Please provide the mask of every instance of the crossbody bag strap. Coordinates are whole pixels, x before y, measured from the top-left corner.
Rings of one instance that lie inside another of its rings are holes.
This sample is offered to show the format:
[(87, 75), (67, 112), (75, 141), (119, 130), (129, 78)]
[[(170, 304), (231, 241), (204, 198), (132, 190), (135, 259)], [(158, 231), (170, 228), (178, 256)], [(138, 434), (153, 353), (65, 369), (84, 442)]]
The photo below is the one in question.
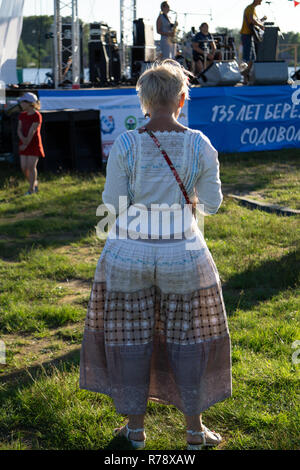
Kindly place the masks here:
[(187, 204), (191, 205), (193, 209), (192, 211), (194, 216), (195, 213), (194, 206), (191, 202), (188, 195), (183, 183), (181, 179), (170, 158), (164, 149), (162, 148), (160, 143), (156, 137), (152, 132), (152, 131), (144, 127), (140, 130), (146, 131), (161, 152), (172, 172), (182, 192)]

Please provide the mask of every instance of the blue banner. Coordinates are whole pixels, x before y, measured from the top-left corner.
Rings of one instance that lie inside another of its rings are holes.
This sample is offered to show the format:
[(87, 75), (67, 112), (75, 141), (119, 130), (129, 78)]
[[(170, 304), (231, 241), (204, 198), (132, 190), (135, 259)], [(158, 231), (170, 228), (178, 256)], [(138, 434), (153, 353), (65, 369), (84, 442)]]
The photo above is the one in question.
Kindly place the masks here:
[(300, 149), (300, 86), (282, 85), (284, 86), (248, 86), (201, 88), (197, 87), (191, 89), (191, 99), (189, 103), (189, 127), (200, 130), (209, 137), (212, 143), (218, 151), (226, 153), (256, 151), (296, 147)]

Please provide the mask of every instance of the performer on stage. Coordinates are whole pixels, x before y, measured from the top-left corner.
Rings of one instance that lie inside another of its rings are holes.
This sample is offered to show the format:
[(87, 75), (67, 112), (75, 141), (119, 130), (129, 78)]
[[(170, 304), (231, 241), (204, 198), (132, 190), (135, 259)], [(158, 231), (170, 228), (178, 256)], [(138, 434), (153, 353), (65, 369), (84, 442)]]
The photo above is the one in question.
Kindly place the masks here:
[(176, 54), (176, 44), (172, 41), (174, 41), (175, 31), (177, 24), (172, 24), (168, 16), (170, 9), (168, 2), (165, 1), (161, 3), (161, 11), (156, 24), (157, 29), (157, 33), (161, 35), (161, 39), (160, 44), (162, 55), (162, 59), (174, 59)]
[(199, 74), (215, 60), (222, 60), (221, 52), (217, 50), (215, 42), (213, 37), (209, 31), (209, 27), (207, 23), (202, 23), (200, 27), (200, 31), (193, 37), (192, 42), (193, 54), (193, 58), (195, 66), (194, 74)]
[(254, 41), (254, 27), (258, 28), (263, 31), (265, 29), (262, 23), (268, 18), (265, 16), (260, 20), (258, 19), (256, 11), (256, 6), (260, 6), (263, 0), (254, 0), (252, 4), (248, 5), (244, 11), (242, 28), (240, 32), (241, 36), (241, 40), (243, 48), (243, 61), (247, 63), (248, 67), (242, 72), (244, 76), (245, 80), (245, 84), (248, 82), (250, 69), (251, 69), (253, 61), (256, 59), (257, 49), (257, 45), (258, 43)]

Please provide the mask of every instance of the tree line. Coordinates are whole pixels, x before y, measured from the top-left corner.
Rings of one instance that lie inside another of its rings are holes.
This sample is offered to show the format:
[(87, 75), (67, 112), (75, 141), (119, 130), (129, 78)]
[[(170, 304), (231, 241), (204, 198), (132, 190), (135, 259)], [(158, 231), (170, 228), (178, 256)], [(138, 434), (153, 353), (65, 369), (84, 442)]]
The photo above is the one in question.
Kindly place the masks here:
[[(51, 68), (53, 65), (53, 40), (52, 38), (54, 18), (53, 16), (44, 15), (42, 16), (29, 16), (23, 18), (23, 26), (21, 36), (18, 47), (17, 58), (17, 67), (22, 68)], [(83, 62), (84, 67), (88, 67), (88, 48), (89, 26), (81, 21), (83, 33)], [(71, 18), (66, 17), (62, 19), (62, 23), (71, 23)]]

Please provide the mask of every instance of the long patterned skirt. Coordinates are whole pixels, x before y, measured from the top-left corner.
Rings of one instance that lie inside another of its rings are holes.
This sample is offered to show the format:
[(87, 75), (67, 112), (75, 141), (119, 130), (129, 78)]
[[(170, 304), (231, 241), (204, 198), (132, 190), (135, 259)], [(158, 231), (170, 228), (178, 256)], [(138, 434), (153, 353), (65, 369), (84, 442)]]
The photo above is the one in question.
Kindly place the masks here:
[(114, 240), (108, 239), (98, 262), (92, 286), (86, 319), (80, 359), (80, 388), (108, 395), (113, 399), (117, 412), (124, 414), (145, 414), (148, 399), (175, 406), (187, 415), (198, 415), (212, 405), (231, 396), (231, 347), (225, 308), (218, 272), (210, 252), (202, 237), (200, 250), (187, 250), (185, 240), (152, 241), (132, 240)]

